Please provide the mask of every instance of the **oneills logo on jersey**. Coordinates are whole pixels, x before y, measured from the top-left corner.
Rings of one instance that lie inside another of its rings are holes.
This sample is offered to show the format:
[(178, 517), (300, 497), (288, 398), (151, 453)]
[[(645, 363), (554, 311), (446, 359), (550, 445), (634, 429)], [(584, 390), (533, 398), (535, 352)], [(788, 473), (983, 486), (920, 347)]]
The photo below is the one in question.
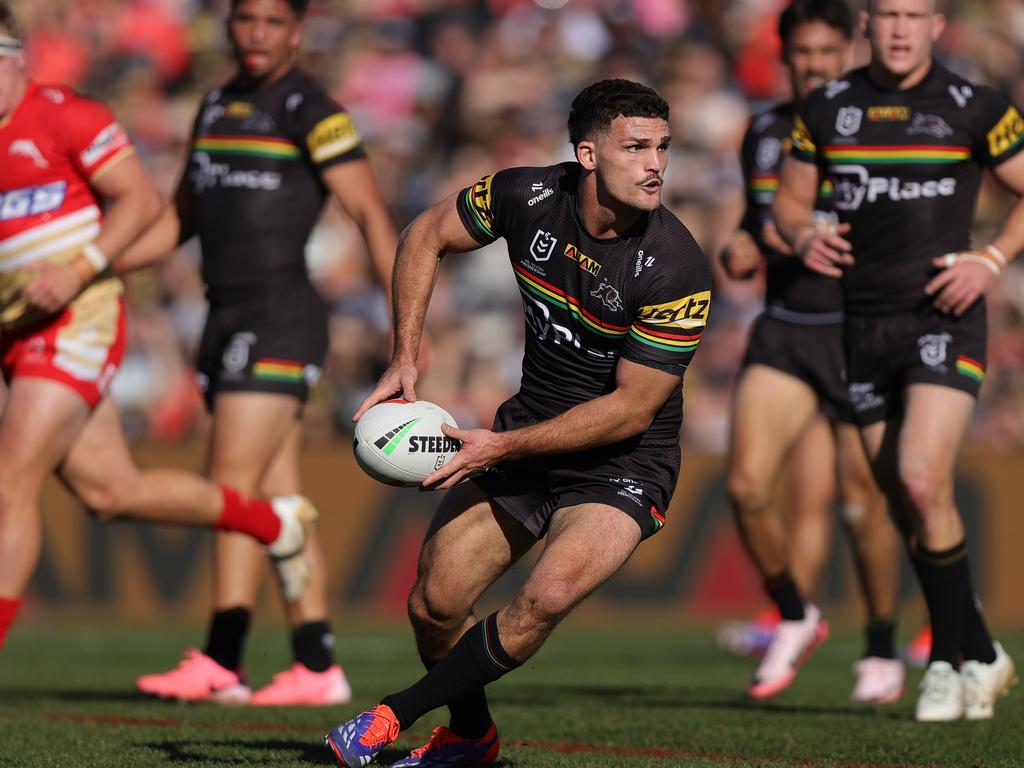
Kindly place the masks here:
[(601, 270), (601, 264), (584, 254), (573, 244), (569, 244), (565, 246), (564, 255), (576, 261), (580, 268), (595, 276), (597, 276)]
[(348, 114), (338, 113), (321, 120), (307, 135), (307, 145), (313, 162), (322, 162), (346, 153), (354, 149), (361, 143), (361, 139), (353, 121)]
[(988, 132), (987, 136), (989, 151), (992, 157), (997, 157), (1018, 144), (1024, 139), (1024, 119), (1014, 106), (1010, 106), (998, 123)]
[(698, 328), (706, 325), (711, 298), (711, 291), (705, 291), (671, 302), (640, 307), (638, 319), (648, 324), (665, 325), (675, 325), (685, 328)]
[(872, 106), (867, 109), (867, 117), (869, 121), (878, 122), (898, 122), (907, 121), (911, 119), (912, 112), (910, 107), (904, 105), (900, 106)]

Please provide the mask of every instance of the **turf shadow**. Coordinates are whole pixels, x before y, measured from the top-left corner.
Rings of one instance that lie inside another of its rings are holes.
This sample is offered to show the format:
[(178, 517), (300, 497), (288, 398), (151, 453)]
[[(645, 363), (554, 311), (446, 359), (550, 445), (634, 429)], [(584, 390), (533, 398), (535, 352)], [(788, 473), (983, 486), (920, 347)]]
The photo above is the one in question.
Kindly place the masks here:
[[(268, 750), (296, 753), (280, 759), (281, 764), (294, 765), (297, 760), (308, 764), (336, 766), (336, 761), (329, 749), (314, 741), (287, 739), (254, 740), (238, 739), (222, 740), (173, 740), (139, 743), (138, 746), (161, 752), (169, 762), (187, 764), (191, 763), (204, 764), (212, 763), (237, 766), (240, 759), (248, 759), (260, 765), (272, 766), (280, 760), (267, 755)], [(408, 750), (391, 748), (383, 750), (378, 757), (377, 763), (386, 766), (408, 755)], [(495, 768), (515, 768), (515, 762), (501, 758), (493, 764)], [(221, 757), (211, 753), (219, 749), (232, 753)]]
[(787, 715), (831, 715), (906, 720), (906, 713), (894, 711), (884, 712), (870, 705), (793, 704), (777, 701), (756, 701), (741, 695), (735, 698), (722, 697), (722, 687), (707, 686), (676, 688), (657, 686), (612, 687), (596, 686), (533, 686), (502, 690), (489, 697), (492, 703), (498, 705), (528, 705), (532, 707), (564, 707), (566, 698), (589, 698), (607, 703), (613, 702), (618, 706), (638, 706), (679, 710), (714, 710)]
[(0, 704), (20, 704), (40, 702), (51, 700), (67, 703), (79, 702), (92, 704), (98, 702), (121, 703), (136, 703), (154, 700), (136, 692), (127, 690), (96, 691), (98, 690), (25, 687), (26, 688), (4, 688), (0, 693)]
[[(337, 765), (329, 750), (314, 741), (287, 739), (223, 739), (218, 740), (170, 740), (138, 743), (137, 746), (161, 752), (169, 762), (179, 763), (220, 764), (237, 766), (242, 759), (266, 766), (272, 766), (277, 762), (291, 766), (298, 762), (327, 765)], [(293, 752), (290, 756), (278, 758), (266, 755), (268, 750)], [(224, 750), (224, 757), (214, 754), (219, 750)]]

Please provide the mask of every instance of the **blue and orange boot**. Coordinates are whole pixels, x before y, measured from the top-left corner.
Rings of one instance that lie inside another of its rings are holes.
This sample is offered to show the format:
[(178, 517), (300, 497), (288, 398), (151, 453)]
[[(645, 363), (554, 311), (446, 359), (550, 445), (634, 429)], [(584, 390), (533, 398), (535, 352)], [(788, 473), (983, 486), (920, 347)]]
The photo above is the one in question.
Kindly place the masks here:
[(437, 768), (470, 768), (490, 765), (496, 760), (500, 747), (496, 726), (493, 722), (484, 736), (477, 739), (467, 739), (454, 734), (449, 728), (441, 726), (434, 729), (430, 741), (425, 745), (412, 751), (408, 756), (392, 764), (391, 768), (423, 768), (429, 766)]
[(392, 743), (397, 738), (400, 729), (398, 720), (391, 709), (385, 705), (379, 705), (354, 718), (331, 729), (324, 739), (325, 745), (332, 750), (342, 768), (362, 768), (372, 762), (376, 755)]

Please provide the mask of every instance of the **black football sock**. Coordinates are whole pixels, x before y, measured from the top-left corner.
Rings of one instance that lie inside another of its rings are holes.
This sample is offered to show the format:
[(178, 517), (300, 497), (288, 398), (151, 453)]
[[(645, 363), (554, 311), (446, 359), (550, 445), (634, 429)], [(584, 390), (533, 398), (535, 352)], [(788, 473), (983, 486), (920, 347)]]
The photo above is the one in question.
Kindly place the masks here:
[(458, 701), (521, 665), (502, 648), (498, 635), (496, 612), (468, 630), (448, 654), (434, 665), (428, 673), (409, 688), (383, 698), (380, 703), (389, 707), (395, 713), (402, 731), (406, 730), (422, 715), (441, 706)]
[[(468, 739), (478, 739), (483, 737), (489, 729), (493, 720), (489, 708), (485, 688), (482, 686), (452, 702), (448, 706), (450, 713), (449, 730), (458, 736)], [(438, 663), (428, 660), (421, 655), (421, 660), (428, 672)]]
[(310, 621), (293, 628), (291, 637), (294, 659), (309, 669), (314, 672), (324, 672), (334, 664), (333, 651), (335, 639), (326, 621)]
[(981, 606), (980, 599), (974, 589), (973, 584), (969, 581), (964, 615), (963, 634), (961, 642), (961, 655), (966, 660), (975, 660), (988, 664), (996, 661), (996, 654), (992, 639), (981, 614)]
[(895, 633), (896, 625), (894, 620), (890, 617), (871, 617), (865, 630), (867, 644), (866, 645), (865, 657), (875, 657), (887, 659), (895, 659)]
[(788, 569), (775, 576), (765, 578), (764, 585), (768, 595), (778, 608), (782, 619), (786, 621), (799, 621), (805, 619), (804, 602), (799, 593), (796, 585)]
[(251, 610), (242, 606), (214, 612), (210, 625), (204, 653), (226, 669), (239, 670), (245, 641), (251, 618)]
[(920, 546), (913, 561), (928, 608), (933, 634), (932, 648), (929, 662), (946, 661), (958, 670), (966, 606), (970, 591), (966, 555), (966, 545), (964, 541), (946, 550), (932, 551)]

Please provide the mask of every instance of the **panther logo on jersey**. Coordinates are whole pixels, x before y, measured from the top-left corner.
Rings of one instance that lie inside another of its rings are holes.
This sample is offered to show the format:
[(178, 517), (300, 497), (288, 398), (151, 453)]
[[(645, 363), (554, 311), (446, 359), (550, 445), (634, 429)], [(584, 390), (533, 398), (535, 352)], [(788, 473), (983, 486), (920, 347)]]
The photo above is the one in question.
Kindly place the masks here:
[(623, 307), (620, 295), (617, 289), (605, 280), (602, 280), (597, 289), (590, 293), (591, 297), (599, 298), (604, 306), (608, 307), (611, 311), (620, 311)]

